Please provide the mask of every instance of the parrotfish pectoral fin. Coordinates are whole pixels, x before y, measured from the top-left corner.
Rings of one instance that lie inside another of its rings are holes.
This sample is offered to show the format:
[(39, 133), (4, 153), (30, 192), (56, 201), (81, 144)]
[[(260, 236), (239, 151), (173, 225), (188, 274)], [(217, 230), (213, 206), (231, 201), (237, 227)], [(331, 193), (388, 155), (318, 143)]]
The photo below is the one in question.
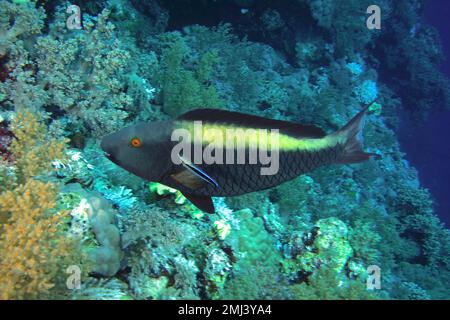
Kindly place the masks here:
[(181, 157), (181, 159), (184, 170), (177, 173), (171, 175), (171, 177), (179, 183), (189, 188), (194, 190), (200, 187), (205, 183), (208, 183), (217, 188), (219, 187), (218, 183), (211, 177), (201, 169), (193, 164), (187, 160)]
[(200, 196), (192, 195), (187, 193), (183, 193), (184, 196), (194, 205), (201, 210), (205, 212), (213, 214), (215, 211), (214, 205), (212, 201), (211, 197), (205, 196)]
[(192, 171), (185, 169), (182, 170), (182, 171), (175, 173), (169, 176), (174, 180), (174, 181), (192, 190), (195, 190), (201, 187), (205, 184), (205, 181), (199, 177), (199, 176), (192, 173)]
[(363, 138), (362, 131), (364, 127), (365, 117), (367, 113), (368, 109), (373, 102), (363, 107), (365, 108), (361, 111), (353, 118), (341, 129), (334, 134), (344, 135), (346, 137), (346, 141), (343, 153), (338, 159), (337, 163), (356, 163), (365, 161), (373, 157), (379, 159), (380, 155), (373, 153), (367, 153), (363, 151)]

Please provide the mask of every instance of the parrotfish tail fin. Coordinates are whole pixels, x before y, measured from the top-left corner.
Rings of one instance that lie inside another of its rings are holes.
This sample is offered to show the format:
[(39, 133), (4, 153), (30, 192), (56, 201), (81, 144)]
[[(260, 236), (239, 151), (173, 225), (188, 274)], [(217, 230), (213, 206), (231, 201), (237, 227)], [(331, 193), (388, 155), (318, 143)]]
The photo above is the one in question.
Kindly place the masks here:
[(336, 132), (336, 134), (345, 136), (346, 140), (344, 149), (342, 153), (337, 160), (338, 163), (357, 163), (365, 161), (371, 158), (381, 158), (379, 154), (373, 153), (367, 153), (363, 151), (363, 134), (362, 134), (365, 122), (365, 118), (369, 108), (375, 101), (365, 106), (362, 111), (361, 111), (344, 126), (343, 128)]

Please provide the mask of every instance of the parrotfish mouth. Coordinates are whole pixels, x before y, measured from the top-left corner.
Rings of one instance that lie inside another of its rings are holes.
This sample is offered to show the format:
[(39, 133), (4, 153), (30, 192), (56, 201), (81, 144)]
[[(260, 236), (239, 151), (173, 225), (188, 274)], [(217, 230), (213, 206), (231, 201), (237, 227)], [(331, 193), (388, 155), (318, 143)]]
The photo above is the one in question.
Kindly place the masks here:
[(105, 151), (104, 152), (104, 156), (112, 162), (118, 165), (119, 165), (116, 159), (109, 153)]
[(107, 139), (110, 135), (108, 136), (103, 138), (100, 145), (101, 148), (105, 157), (109, 159), (111, 161), (117, 164), (114, 157), (111, 152), (112, 149), (111, 148), (110, 143), (107, 143)]

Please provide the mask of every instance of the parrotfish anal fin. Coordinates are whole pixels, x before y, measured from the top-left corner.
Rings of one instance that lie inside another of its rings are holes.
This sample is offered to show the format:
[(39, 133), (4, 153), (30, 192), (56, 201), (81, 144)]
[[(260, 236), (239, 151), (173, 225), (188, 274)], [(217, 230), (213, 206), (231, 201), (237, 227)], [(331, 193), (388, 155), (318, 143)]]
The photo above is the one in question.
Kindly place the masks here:
[(184, 196), (194, 205), (201, 210), (205, 212), (213, 214), (215, 211), (214, 205), (212, 201), (211, 197), (205, 196), (200, 196), (192, 195), (187, 193), (183, 193)]
[(279, 129), (281, 133), (297, 138), (323, 138), (326, 134), (321, 128), (311, 125), (302, 125), (286, 121), (265, 118), (257, 116), (236, 112), (217, 109), (197, 109), (188, 112), (178, 117), (178, 120), (195, 121), (202, 121), (223, 124), (233, 125), (239, 127), (257, 128), (270, 130), (271, 129)]
[(194, 190), (200, 188), (204, 183), (208, 183), (217, 188), (219, 187), (217, 182), (211, 177), (201, 169), (196, 166), (183, 158), (181, 159), (183, 166), (183, 170), (177, 173), (171, 175), (171, 177), (179, 183), (189, 188)]

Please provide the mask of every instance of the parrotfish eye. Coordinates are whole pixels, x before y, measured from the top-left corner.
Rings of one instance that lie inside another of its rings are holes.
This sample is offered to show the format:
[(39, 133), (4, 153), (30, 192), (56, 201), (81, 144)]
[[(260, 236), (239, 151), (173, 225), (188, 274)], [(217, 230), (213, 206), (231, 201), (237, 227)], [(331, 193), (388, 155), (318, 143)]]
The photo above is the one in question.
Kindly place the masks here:
[(140, 139), (136, 137), (135, 137), (131, 139), (130, 143), (132, 147), (136, 148), (140, 148), (142, 145), (142, 143)]

